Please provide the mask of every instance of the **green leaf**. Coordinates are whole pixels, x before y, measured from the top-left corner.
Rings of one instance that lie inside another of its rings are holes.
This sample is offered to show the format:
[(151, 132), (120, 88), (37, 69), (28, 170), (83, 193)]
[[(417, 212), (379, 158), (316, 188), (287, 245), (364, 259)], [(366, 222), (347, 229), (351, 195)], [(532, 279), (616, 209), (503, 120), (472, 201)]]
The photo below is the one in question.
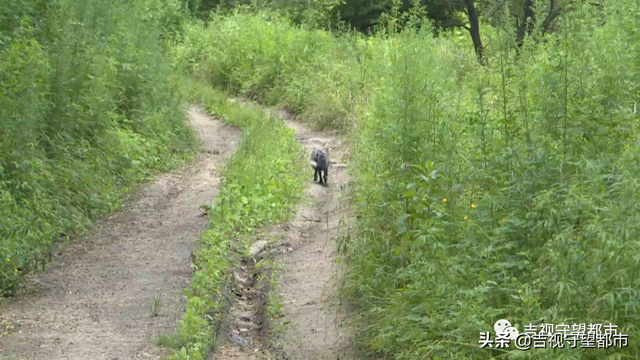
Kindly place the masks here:
[(394, 223), (396, 230), (396, 232), (400, 235), (406, 234), (408, 230), (406, 224), (405, 225), (405, 220), (410, 217), (410, 214), (403, 214), (396, 219)]
[(405, 191), (403, 195), (404, 198), (411, 198), (415, 196), (416, 194), (416, 192), (414, 191)]

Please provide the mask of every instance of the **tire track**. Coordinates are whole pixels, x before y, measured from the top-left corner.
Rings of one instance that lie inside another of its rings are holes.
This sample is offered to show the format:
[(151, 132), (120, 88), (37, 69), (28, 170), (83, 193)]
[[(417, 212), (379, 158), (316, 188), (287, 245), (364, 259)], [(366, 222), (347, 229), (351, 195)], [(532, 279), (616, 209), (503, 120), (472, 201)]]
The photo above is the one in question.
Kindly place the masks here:
[[(336, 238), (349, 230), (342, 220), (349, 217), (349, 202), (341, 200), (339, 196), (348, 190), (349, 179), (343, 163), (346, 158), (348, 149), (343, 139), (333, 131), (313, 131), (303, 124), (290, 120), (291, 116), (284, 110), (279, 110), (276, 115), (286, 121), (288, 126), (295, 131), (299, 142), (311, 154), (312, 150), (327, 145), (333, 161), (328, 174), (328, 187), (313, 182), (313, 172), (309, 167), (309, 182), (294, 219), (286, 224), (274, 229), (269, 229), (267, 239), (274, 237), (279, 240), (271, 243), (261, 239), (254, 243), (250, 252), (236, 267), (235, 279), (237, 288), (245, 290), (233, 303), (227, 319), (226, 340), (217, 353), (212, 355), (211, 359), (234, 360), (274, 359), (305, 360), (347, 358), (345, 350), (349, 340), (340, 325), (340, 313), (331, 300), (336, 288), (338, 271), (335, 266)], [(256, 281), (255, 261), (267, 257), (282, 263), (283, 267), (279, 281), (278, 294), (283, 303), (282, 309), (287, 325), (284, 332), (275, 339), (268, 339), (268, 325), (264, 318), (268, 285)], [(257, 106), (252, 103), (241, 100), (247, 106)]]

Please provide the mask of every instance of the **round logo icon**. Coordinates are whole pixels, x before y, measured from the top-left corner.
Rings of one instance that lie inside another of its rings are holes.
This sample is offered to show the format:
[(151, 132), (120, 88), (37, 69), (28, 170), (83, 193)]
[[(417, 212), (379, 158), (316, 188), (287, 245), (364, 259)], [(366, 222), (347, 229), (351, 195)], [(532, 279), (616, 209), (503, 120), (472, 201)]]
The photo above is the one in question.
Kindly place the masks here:
[(507, 320), (505, 319), (501, 319), (497, 321), (496, 321), (494, 325), (494, 329), (496, 333), (496, 334), (500, 334), (504, 332), (506, 328), (507, 328), (511, 327), (511, 323)]

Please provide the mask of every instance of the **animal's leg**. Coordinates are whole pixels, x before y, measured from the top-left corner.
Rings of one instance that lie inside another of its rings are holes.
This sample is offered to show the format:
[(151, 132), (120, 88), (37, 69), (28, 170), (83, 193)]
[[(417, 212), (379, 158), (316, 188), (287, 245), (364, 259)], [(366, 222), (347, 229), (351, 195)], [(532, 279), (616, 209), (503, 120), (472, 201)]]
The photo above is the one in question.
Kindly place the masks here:
[(318, 168), (314, 169), (314, 182), (318, 180), (317, 178), (318, 176), (318, 169), (316, 169)]
[(327, 181), (328, 169), (327, 169), (325, 170), (324, 171), (324, 183), (325, 187), (327, 185)]

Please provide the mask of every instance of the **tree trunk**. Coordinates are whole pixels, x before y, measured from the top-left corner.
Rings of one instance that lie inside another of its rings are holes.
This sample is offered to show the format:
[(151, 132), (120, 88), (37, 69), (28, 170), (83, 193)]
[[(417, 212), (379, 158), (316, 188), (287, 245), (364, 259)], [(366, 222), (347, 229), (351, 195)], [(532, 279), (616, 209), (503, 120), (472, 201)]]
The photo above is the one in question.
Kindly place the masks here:
[(525, 33), (529, 35), (532, 34), (535, 22), (535, 14), (533, 8), (533, 0), (525, 0), (524, 5), (523, 17), (523, 21), (518, 27), (516, 42), (519, 49), (522, 47), (524, 41)]
[(479, 24), (479, 20), (477, 11), (474, 5), (474, 0), (464, 0), (467, 10), (470, 26), (469, 30), (473, 41), (475, 51), (477, 55), (479, 63), (483, 63), (483, 47), (480, 35)]
[(541, 36), (544, 36), (550, 29), (553, 22), (560, 13), (562, 9), (561, 6), (556, 6), (556, 1), (554, 0), (550, 0), (549, 12), (547, 16), (543, 22), (543, 27)]

